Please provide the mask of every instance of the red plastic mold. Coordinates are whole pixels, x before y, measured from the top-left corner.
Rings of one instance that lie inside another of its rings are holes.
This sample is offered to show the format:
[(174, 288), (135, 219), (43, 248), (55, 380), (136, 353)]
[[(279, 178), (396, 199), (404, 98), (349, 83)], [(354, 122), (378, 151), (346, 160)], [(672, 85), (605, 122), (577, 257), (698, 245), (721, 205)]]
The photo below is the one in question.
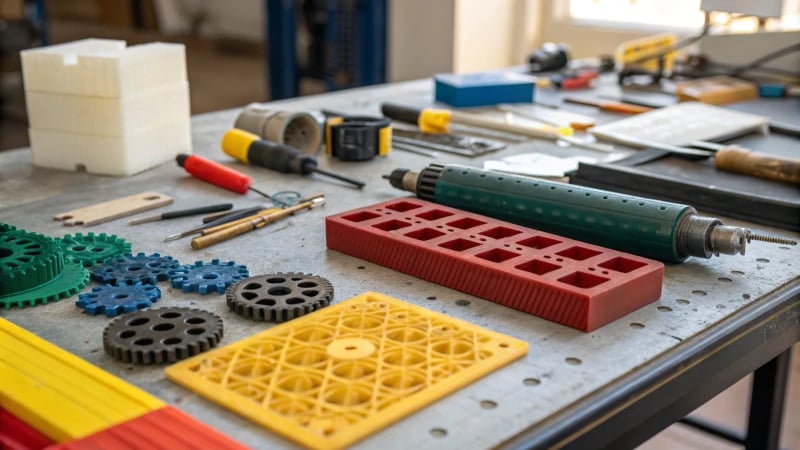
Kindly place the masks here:
[(54, 442), (49, 439), (7, 411), (0, 409), (0, 449), (7, 450), (40, 450), (45, 448)]
[(550, 234), (413, 198), (393, 200), (331, 216), (326, 218), (326, 236), (328, 248), (384, 266), (584, 331), (591, 331), (658, 299), (661, 293), (664, 267), (660, 262)]
[(244, 450), (248, 448), (189, 416), (177, 409), (170, 407), (164, 407), (83, 438), (51, 446), (45, 450), (186, 450), (209, 449)]

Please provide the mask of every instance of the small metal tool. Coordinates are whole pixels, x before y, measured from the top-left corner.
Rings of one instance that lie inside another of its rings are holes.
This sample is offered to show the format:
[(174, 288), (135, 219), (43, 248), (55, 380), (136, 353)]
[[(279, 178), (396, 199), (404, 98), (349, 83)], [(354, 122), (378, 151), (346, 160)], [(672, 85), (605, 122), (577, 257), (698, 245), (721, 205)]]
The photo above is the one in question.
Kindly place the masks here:
[(199, 226), (183, 232), (170, 235), (165, 238), (163, 242), (167, 242), (179, 239), (188, 236), (201, 233), (204, 229), (230, 222), (246, 217), (248, 217), (261, 211), (265, 207), (259, 206), (250, 208), (224, 216)]
[(156, 215), (135, 219), (128, 222), (128, 226), (150, 222), (170, 219), (202, 214), (231, 210), (233, 208), (233, 204), (229, 203), (224, 203), (188, 209), (171, 211), (166, 212)]

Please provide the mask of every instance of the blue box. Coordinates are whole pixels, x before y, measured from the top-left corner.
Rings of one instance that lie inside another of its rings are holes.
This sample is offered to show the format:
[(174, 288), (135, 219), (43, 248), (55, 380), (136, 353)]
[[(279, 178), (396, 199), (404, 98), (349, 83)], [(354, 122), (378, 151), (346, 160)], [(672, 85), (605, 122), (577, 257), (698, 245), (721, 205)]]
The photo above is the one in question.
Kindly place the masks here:
[(439, 74), (434, 76), (435, 88), (435, 100), (456, 107), (470, 107), (495, 105), (505, 103), (530, 103), (534, 101), (534, 92), (535, 78), (524, 74), (512, 72), (488, 72), (484, 73), (460, 74)]

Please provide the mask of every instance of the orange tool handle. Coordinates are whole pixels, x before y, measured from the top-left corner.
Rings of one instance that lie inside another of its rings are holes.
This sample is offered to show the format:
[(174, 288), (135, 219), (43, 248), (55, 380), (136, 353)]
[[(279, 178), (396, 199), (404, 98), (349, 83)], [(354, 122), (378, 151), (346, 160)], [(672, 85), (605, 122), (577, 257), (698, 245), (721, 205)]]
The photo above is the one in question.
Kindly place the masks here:
[(616, 102), (599, 102), (598, 106), (601, 110), (611, 112), (623, 114), (627, 114), (632, 115), (647, 112), (652, 110), (652, 108), (643, 106), (626, 103)]

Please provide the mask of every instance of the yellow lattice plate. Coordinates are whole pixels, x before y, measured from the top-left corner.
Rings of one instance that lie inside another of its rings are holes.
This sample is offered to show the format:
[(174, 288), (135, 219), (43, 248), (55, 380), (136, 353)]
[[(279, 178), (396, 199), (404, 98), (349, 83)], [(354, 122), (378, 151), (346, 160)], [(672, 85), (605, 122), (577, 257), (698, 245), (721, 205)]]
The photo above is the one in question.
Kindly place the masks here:
[(175, 364), (165, 369), (168, 378), (288, 438), (315, 449), (338, 449), (349, 445), (526, 354), (528, 346), (526, 342), (377, 293), (369, 292), (270, 329), (235, 343)]

